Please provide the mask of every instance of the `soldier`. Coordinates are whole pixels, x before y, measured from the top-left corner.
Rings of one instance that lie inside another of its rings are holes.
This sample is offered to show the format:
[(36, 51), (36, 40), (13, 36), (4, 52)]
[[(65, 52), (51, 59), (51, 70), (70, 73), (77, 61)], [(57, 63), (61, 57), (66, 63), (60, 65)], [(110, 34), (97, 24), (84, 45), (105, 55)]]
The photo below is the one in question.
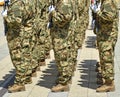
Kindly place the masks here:
[(87, 1), (83, 0), (78, 0), (78, 4), (76, 5), (78, 5), (76, 11), (77, 9), (77, 13), (75, 14), (77, 14), (76, 27), (76, 35), (75, 39), (76, 43), (77, 46), (76, 46), (78, 49), (82, 47), (82, 44), (84, 40), (85, 36), (85, 32), (87, 28), (88, 24), (88, 18), (89, 20), (88, 15), (88, 11), (90, 2), (89, 2), (86, 0)]
[(34, 18), (36, 14), (36, 8), (37, 0), (11, 0), (11, 3), (8, 10), (8, 14), (5, 18), (6, 22), (7, 20), (8, 28), (7, 39), (9, 51), (10, 53), (12, 62), (16, 70), (15, 81), (14, 79), (14, 84), (8, 88), (9, 92), (15, 92), (25, 90), (25, 84), (31, 83), (32, 82), (31, 77), (31, 75), (33, 71), (33, 67), (37, 67), (36, 60), (33, 59), (33, 50), (35, 46), (34, 40), (36, 36), (33, 24), (34, 24)]
[(53, 49), (55, 53), (55, 57), (56, 63), (58, 67), (58, 73), (59, 71), (58, 80), (58, 84), (51, 89), (54, 92), (62, 91), (66, 91), (69, 90), (69, 86), (68, 83), (71, 79), (72, 75), (72, 71), (71, 66), (75, 64), (73, 63), (74, 57), (72, 57), (73, 53), (73, 48), (75, 48), (74, 41), (74, 32), (72, 28), (72, 26), (74, 26), (72, 21), (74, 21), (74, 14), (73, 10), (74, 2), (73, 0), (57, 0), (59, 1), (55, 2), (55, 6), (51, 5), (49, 8), (50, 16), (50, 25), (52, 22), (52, 27), (49, 25), (51, 31), (50, 35), (51, 34), (53, 45)]
[(99, 25), (100, 27), (98, 31), (99, 35), (96, 36), (100, 39), (99, 40), (98, 42), (99, 48), (100, 62), (102, 71), (101, 71), (102, 76), (100, 76), (104, 79), (104, 83), (101, 86), (96, 89), (97, 92), (104, 92), (113, 91), (115, 90), (114, 79), (114, 48), (117, 40), (118, 32), (118, 14), (117, 5), (116, 5), (117, 3), (113, 0), (101, 0), (101, 7), (95, 10), (93, 8), (92, 10), (97, 14), (98, 18)]
[(33, 48), (31, 55), (32, 55), (32, 62), (30, 63), (33, 63), (32, 68), (34, 76), (36, 76), (36, 71), (39, 70), (40, 70), (40, 66), (45, 65), (45, 57), (46, 59), (49, 55), (49, 52), (51, 48), (51, 41), (49, 33), (49, 30), (47, 29), (48, 17), (48, 13), (49, 1), (47, 0), (38, 0), (36, 5), (37, 11), (36, 15), (35, 16), (33, 28), (36, 33), (35, 32), (35, 36), (33, 41), (34, 42), (30, 44), (36, 44), (32, 46), (35, 46), (31, 48)]
[(86, 0), (84, 1), (84, 5), (83, 16), (81, 17), (85, 17), (83, 19), (83, 25), (84, 23), (83, 28), (83, 41), (85, 37), (85, 32), (88, 27), (89, 21), (89, 11), (90, 1)]
[(79, 49), (82, 47), (82, 43), (84, 38), (83, 39), (82, 33), (83, 35), (82, 29), (83, 31), (83, 25), (82, 27), (84, 19), (83, 14), (84, 10), (83, 12), (84, 8), (84, 3), (83, 2), (85, 1), (81, 0), (78, 0), (77, 9), (76, 8), (77, 12), (77, 14), (76, 12), (77, 16), (76, 25), (77, 23), (76, 28), (76, 38), (75, 36), (76, 46), (77, 44), (76, 48)]
[(49, 56), (49, 52), (51, 48), (51, 40), (49, 30), (47, 28), (48, 18), (48, 14), (49, 0), (42, 0), (42, 1), (40, 0), (38, 4), (38, 11), (39, 9), (38, 15), (36, 15), (35, 23), (37, 35), (37, 39), (35, 40), (37, 40), (36, 51), (35, 50), (37, 57), (37, 58), (39, 65), (45, 65), (45, 59), (50, 57), (47, 56)]

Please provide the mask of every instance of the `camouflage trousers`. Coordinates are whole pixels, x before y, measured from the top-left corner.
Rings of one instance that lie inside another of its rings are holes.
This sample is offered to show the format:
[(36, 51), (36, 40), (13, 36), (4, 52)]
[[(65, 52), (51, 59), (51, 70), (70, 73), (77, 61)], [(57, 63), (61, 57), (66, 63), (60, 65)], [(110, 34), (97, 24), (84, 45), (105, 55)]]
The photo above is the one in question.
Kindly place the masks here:
[(83, 30), (82, 23), (81, 25), (82, 20), (77, 20), (76, 22), (76, 26), (75, 30), (76, 34), (75, 35), (75, 39), (77, 47), (78, 48), (80, 48), (82, 45), (83, 40), (84, 40), (83, 34)]
[(87, 20), (83, 18), (85, 16), (81, 16), (79, 20), (76, 21), (76, 25), (75, 32), (76, 30), (75, 38), (76, 44), (78, 48), (82, 47), (82, 44), (85, 38), (85, 32), (87, 28), (88, 24), (88, 20)]
[(75, 50), (74, 39), (74, 35), (70, 34), (72, 35), (68, 36), (70, 35), (66, 36), (66, 33), (68, 32), (63, 33), (65, 32), (59, 32), (61, 33), (57, 32), (51, 32), (51, 33), (53, 48), (55, 55), (55, 59), (58, 69), (59, 76), (58, 77), (58, 83), (63, 84), (67, 84), (71, 78), (74, 71), (74, 69), (76, 62), (76, 57), (77, 53), (76, 55), (77, 51)]
[(45, 45), (45, 55), (47, 59), (50, 54), (50, 50), (54, 47), (52, 47), (52, 40), (50, 35), (50, 31), (48, 29), (46, 33), (48, 34), (46, 34)]
[(8, 46), (12, 62), (16, 70), (16, 74), (14, 83), (20, 84), (24, 84), (25, 81), (31, 77), (32, 71), (32, 67), (34, 63), (35, 65), (35, 60), (33, 59), (32, 52), (32, 47), (34, 47), (33, 40), (32, 41), (33, 37), (32, 33), (31, 36), (29, 31), (31, 31), (31, 29), (21, 29), (21, 31), (19, 30), (14, 30), (16, 31), (15, 33), (13, 28), (11, 32), (10, 30), (7, 34), (7, 38)]
[(99, 41), (98, 44), (99, 52), (100, 62), (102, 77), (107, 81), (115, 80), (114, 79), (114, 49), (116, 41)]
[(34, 57), (36, 57), (36, 60), (39, 65), (39, 66), (43, 64), (44, 64), (47, 54), (48, 56), (49, 54), (51, 42), (50, 44), (50, 36), (47, 30), (47, 25), (45, 24), (47, 24), (45, 20), (40, 18), (38, 16), (36, 17), (35, 18), (34, 24), (35, 22), (34, 28), (36, 33), (36, 37), (35, 41), (36, 39), (36, 44), (33, 51)]
[(38, 62), (40, 62), (45, 61), (47, 54), (48, 56), (51, 48), (51, 44), (50, 35), (44, 30), (46, 29), (42, 30), (41, 31), (38, 35), (37, 38), (38, 36), (37, 41), (36, 49), (35, 50)]

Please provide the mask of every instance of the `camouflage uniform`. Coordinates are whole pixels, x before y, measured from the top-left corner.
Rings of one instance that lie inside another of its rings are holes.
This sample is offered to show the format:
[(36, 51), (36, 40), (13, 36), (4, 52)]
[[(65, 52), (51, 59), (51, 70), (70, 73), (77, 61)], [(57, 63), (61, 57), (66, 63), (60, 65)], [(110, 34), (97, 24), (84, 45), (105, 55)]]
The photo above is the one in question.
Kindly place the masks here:
[[(105, 84), (112, 84), (112, 83), (114, 80), (114, 48), (117, 40), (118, 32), (118, 13), (116, 5), (117, 4), (113, 1), (115, 0), (102, 0), (101, 10), (97, 12), (98, 18), (99, 22), (98, 20), (100, 27), (98, 33), (99, 33), (97, 37), (98, 37), (99, 41), (98, 39), (99, 50), (100, 58), (100, 62), (102, 70), (102, 76), (105, 80)], [(101, 88), (101, 87), (96, 90), (98, 91), (102, 91), (102, 90), (107, 91), (108, 88), (109, 90), (109, 88), (108, 86), (106, 90), (102, 89), (104, 88)]]
[(77, 17), (76, 24), (76, 30), (75, 28), (76, 34), (75, 38), (76, 44), (76, 49), (80, 48), (82, 45), (83, 37), (82, 36), (82, 32), (83, 26), (82, 28), (83, 23), (83, 19), (84, 20), (82, 15), (83, 15), (84, 4), (82, 0), (78, 0), (77, 9), (76, 8), (77, 12), (76, 13)]
[(64, 2), (66, 1), (60, 1), (56, 3), (57, 6), (56, 10), (52, 11), (53, 12), (49, 14), (51, 15), (52, 14), (53, 27), (51, 29), (51, 33), (50, 33), (52, 38), (54, 53), (55, 51), (55, 57), (56, 63), (58, 67), (59, 76), (58, 77), (58, 83), (64, 85), (68, 84), (68, 82), (71, 78), (73, 70), (71, 69), (71, 66), (75, 65), (74, 64), (75, 57), (74, 59), (73, 55), (74, 55), (73, 47), (75, 51), (75, 48), (74, 41), (75, 35), (73, 34), (75, 34), (72, 28), (74, 22), (73, 21), (74, 18), (73, 13), (74, 13), (73, 10), (73, 5), (72, 0), (67, 0), (69, 1)]
[[(117, 40), (118, 32), (118, 22), (117, 24), (118, 19), (118, 15), (115, 5), (113, 4), (116, 4), (111, 0), (105, 0), (102, 5), (101, 7), (101, 11), (96, 14), (99, 16), (99, 20), (100, 30), (98, 33), (99, 33), (99, 36), (98, 36), (100, 40), (99, 41), (100, 58), (101, 63), (103, 67), (101, 68), (104, 68), (103, 75), (106, 78), (104, 79), (109, 79), (113, 80), (114, 78), (114, 74), (113, 69), (114, 65), (112, 64), (114, 64), (113, 59), (114, 61), (114, 48)], [(107, 4), (112, 5), (110, 4), (114, 5), (112, 8), (112, 6), (107, 6)], [(108, 9), (110, 8), (111, 10)], [(110, 71), (110, 75), (109, 73)]]
[(39, 0), (39, 2), (37, 6), (38, 6), (37, 8), (38, 12), (35, 18), (35, 29), (37, 33), (37, 37), (36, 38), (37, 42), (36, 47), (34, 51), (35, 55), (37, 56), (37, 60), (40, 66), (41, 65), (45, 62), (45, 59), (48, 54), (49, 56), (49, 52), (51, 48), (51, 40), (50, 36), (49, 31), (47, 28), (48, 18), (48, 13), (49, 1), (47, 0)]
[[(84, 17), (85, 15), (84, 20), (85, 18), (84, 25), (84, 34), (88, 26), (89, 22), (89, 11), (90, 1), (86, 0), (85, 2), (84, 13)], [(84, 36), (85, 38), (85, 33)]]
[(76, 28), (77, 22), (76, 24), (77, 18), (77, 14), (76, 16), (77, 12), (77, 9), (76, 11), (78, 4), (77, 6), (78, 2), (79, 1), (75, 0), (73, 1), (72, 2), (74, 6), (73, 5), (73, 10), (74, 14), (73, 12), (73, 18), (71, 22), (70, 28), (72, 29), (72, 38), (71, 36), (72, 43), (71, 41), (72, 45), (74, 45), (71, 49), (71, 60), (72, 58), (71, 62), (70, 67), (71, 65), (71, 70), (69, 70), (73, 72), (71, 72), (74, 76), (74, 71), (76, 70), (77, 60), (77, 51), (78, 49), (76, 43), (76, 35), (77, 37), (76, 33), (77, 35)]
[(85, 37), (85, 32), (87, 28), (88, 24), (88, 18), (89, 20), (88, 14), (89, 16), (88, 12), (89, 6), (90, 3), (88, 1), (82, 0), (78, 0), (78, 3), (76, 4), (77, 6), (77, 10), (76, 8), (77, 12), (76, 15), (77, 13), (76, 27), (76, 38), (75, 36), (76, 44), (77, 45), (76, 48), (80, 48), (82, 45), (83, 41)]
[(40, 17), (43, 17), (41, 16), (44, 12), (44, 10), (43, 9), (46, 3), (42, 5), (42, 2), (39, 0), (37, 4), (37, 13), (36, 14), (34, 24), (35, 22), (34, 27), (34, 28), (36, 32), (36, 42), (37, 40), (35, 48), (33, 51), (35, 56), (37, 60), (36, 60), (38, 63), (39, 65), (39, 61), (43, 59), (44, 61), (45, 59), (45, 51), (44, 53), (45, 45), (45, 32), (46, 34), (45, 29), (45, 23), (44, 22), (46, 18), (45, 19)]
[(83, 17), (82, 21), (83, 19), (83, 23), (81, 24), (83, 24), (82, 29), (82, 42), (84, 40), (85, 36), (85, 32), (88, 26), (89, 22), (89, 9), (90, 1), (86, 0), (84, 2), (84, 7), (82, 17)]
[(34, 31), (33, 26), (34, 16), (36, 12), (35, 8), (36, 6), (36, 1), (33, 2), (33, 0), (21, 0), (19, 1), (11, 0), (11, 5), (9, 7), (8, 12), (8, 16), (4, 19), (6, 19), (8, 25), (8, 29), (7, 38), (9, 50), (11, 57), (11, 59), (16, 70), (16, 74), (14, 83), (19, 84), (25, 84), (27, 79), (28, 81), (31, 78), (32, 68), (35, 67), (36, 63), (36, 60), (33, 59), (33, 50), (35, 46), (34, 40), (36, 36), (35, 35), (36, 32)]

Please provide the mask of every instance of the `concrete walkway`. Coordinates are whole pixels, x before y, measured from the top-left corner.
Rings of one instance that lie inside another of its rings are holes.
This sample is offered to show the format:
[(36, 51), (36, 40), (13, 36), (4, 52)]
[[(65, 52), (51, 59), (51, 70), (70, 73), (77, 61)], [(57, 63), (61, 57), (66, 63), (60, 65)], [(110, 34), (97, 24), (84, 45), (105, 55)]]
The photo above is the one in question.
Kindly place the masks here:
[[(120, 33), (119, 35), (117, 43), (115, 50), (115, 80), (116, 90), (115, 92), (103, 93), (96, 93), (97, 84), (96, 83), (96, 78), (95, 65), (98, 60), (99, 62), (98, 52), (94, 45), (94, 40), (95, 42), (96, 37), (93, 33), (92, 30), (87, 30), (86, 33), (86, 37), (83, 45), (81, 50), (79, 50), (78, 57), (78, 63), (76, 67), (78, 69), (76, 69), (74, 77), (72, 79), (72, 83), (70, 86), (70, 91), (68, 92), (62, 92), (54, 93), (50, 91), (51, 87), (55, 85), (55, 82), (57, 74), (57, 69), (55, 64), (54, 61), (53, 51), (51, 51), (51, 59), (46, 59), (46, 66), (42, 66), (40, 71), (37, 72), (37, 77), (32, 77), (33, 83), (31, 84), (26, 85), (26, 91), (22, 92), (12, 93), (8, 93), (7, 90), (8, 85), (12, 84), (14, 79), (15, 71), (10, 58), (6, 40), (6, 37), (4, 36), (3, 21), (3, 20), (0, 14), (0, 16), (0, 59), (0, 97), (120, 97), (120, 54)], [(1, 6), (0, 8), (0, 12), (2, 10)]]

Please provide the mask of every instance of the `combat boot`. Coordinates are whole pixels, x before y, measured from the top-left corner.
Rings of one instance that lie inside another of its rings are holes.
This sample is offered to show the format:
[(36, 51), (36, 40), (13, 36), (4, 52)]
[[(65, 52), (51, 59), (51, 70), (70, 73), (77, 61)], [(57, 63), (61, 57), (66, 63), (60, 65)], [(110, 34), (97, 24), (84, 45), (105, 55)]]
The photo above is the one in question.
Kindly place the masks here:
[(23, 85), (14, 84), (14, 85), (8, 87), (8, 92), (13, 93), (11, 92), (16, 92), (25, 91), (25, 86)]
[(106, 83), (102, 85), (96, 89), (96, 92), (108, 92), (115, 91), (115, 87), (114, 82), (110, 83)]
[(66, 85), (59, 84), (55, 86), (50, 90), (53, 92), (58, 92), (69, 91), (69, 87), (70, 86)]

